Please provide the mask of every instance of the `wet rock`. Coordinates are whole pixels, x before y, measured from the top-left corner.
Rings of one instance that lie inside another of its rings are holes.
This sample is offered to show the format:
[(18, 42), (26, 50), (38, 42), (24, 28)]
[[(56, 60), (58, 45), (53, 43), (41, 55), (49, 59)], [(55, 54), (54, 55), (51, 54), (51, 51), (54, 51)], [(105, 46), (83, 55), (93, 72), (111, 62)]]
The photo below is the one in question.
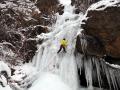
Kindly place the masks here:
[(119, 32), (120, 26), (120, 22), (119, 24), (120, 20), (119, 16), (120, 14), (120, 7), (108, 7), (104, 10), (98, 11), (93, 10), (88, 12), (87, 17), (89, 17), (88, 20), (85, 21), (85, 24), (82, 25), (82, 27), (84, 30), (84, 34), (87, 35), (97, 38), (103, 46), (105, 51), (105, 55), (110, 56), (116, 58), (120, 58), (120, 31)]

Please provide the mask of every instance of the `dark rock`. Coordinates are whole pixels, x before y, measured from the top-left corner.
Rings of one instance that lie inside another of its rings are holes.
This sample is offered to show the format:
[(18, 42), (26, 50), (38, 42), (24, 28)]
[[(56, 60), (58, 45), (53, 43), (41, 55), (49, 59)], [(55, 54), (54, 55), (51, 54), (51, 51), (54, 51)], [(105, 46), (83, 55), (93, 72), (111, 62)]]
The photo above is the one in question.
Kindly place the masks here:
[(110, 56), (106, 56), (102, 58), (106, 59), (104, 60), (107, 62), (111, 64), (120, 65), (120, 58), (115, 58)]
[[(87, 82), (85, 77), (85, 70), (82, 69), (82, 71), (80, 72), (80, 69), (78, 69), (78, 75), (79, 75), (80, 85), (84, 87), (87, 87)], [(80, 74), (81, 73), (81, 74)]]
[(49, 3), (48, 0), (40, 0), (38, 1), (37, 1), (36, 5), (39, 9), (41, 12), (39, 15), (34, 15), (34, 17), (38, 22), (39, 25), (45, 25), (46, 26), (51, 25), (56, 22), (56, 20), (55, 13), (59, 13), (61, 16), (64, 12), (64, 6), (60, 4), (58, 0), (49, 0)]
[[(9, 62), (14, 65), (16, 65), (20, 63), (21, 62), (27, 62), (31, 61), (37, 49), (36, 44), (37, 46), (38, 41), (35, 40), (36, 36), (42, 33), (46, 33), (48, 32), (48, 28), (46, 26), (50, 25), (56, 21), (55, 17), (54, 19), (54, 15), (56, 12), (60, 12), (60, 14), (62, 14), (63, 6), (59, 4), (58, 0), (50, 0), (48, 3), (48, 0), (38, 0), (36, 4), (37, 5), (33, 7), (33, 6), (34, 5), (28, 3), (31, 3), (29, 0), (29, 2), (25, 2), (27, 6), (29, 4), (29, 8), (23, 4), (23, 5), (15, 0), (10, 1), (6, 0), (9, 2), (11, 2), (17, 5), (18, 7), (18, 8), (22, 5), (25, 11), (25, 12), (18, 10), (14, 9), (14, 5), (13, 7), (0, 8), (0, 49), (4, 48), (2, 49), (4, 50), (0, 52), (0, 57), (3, 57), (5, 53), (2, 52), (5, 51), (12, 53), (12, 55), (9, 54), (5, 55), (7, 57), (4, 57), (5, 61)], [(41, 10), (40, 13), (36, 11), (36, 6)], [(3, 1), (0, 0), (0, 2), (6, 4), (5, 0)], [(39, 44), (43, 42), (41, 41), (39, 41)], [(34, 0), (30, 0), (34, 2), (36, 1)], [(31, 10), (29, 10), (30, 8), (31, 6)], [(27, 14), (25, 13), (29, 13), (29, 15)]]
[(62, 15), (64, 12), (64, 6), (63, 5), (59, 5), (58, 8), (57, 13), (58, 11), (59, 15)]
[(79, 34), (77, 37), (76, 44), (76, 48), (75, 52), (77, 55), (77, 51), (78, 52), (83, 54), (81, 42)]
[(120, 26), (120, 22), (119, 24), (120, 20), (119, 16), (120, 14), (120, 7), (109, 7), (104, 10), (98, 11), (93, 10), (95, 11), (89, 11), (87, 15), (87, 17), (89, 17), (87, 21), (84, 22), (86, 23), (82, 25), (82, 27), (84, 30), (83, 34), (84, 33), (86, 35), (87, 35), (97, 38), (103, 46), (104, 47), (105, 55), (110, 56), (115, 58), (119, 58), (120, 56), (120, 30), (119, 32)]
[(75, 9), (75, 12), (74, 10), (75, 14), (78, 14), (82, 11), (78, 9)]
[(38, 0), (36, 6), (37, 4), (38, 9), (39, 8), (43, 15), (44, 14), (50, 15), (52, 12), (53, 11), (55, 11), (57, 6), (59, 3), (59, 1), (57, 0), (49, 0), (49, 3), (48, 0)]
[(9, 42), (14, 46), (18, 48), (22, 45), (21, 44), (22, 37), (19, 33), (13, 32), (8, 32), (7, 34), (6, 41)]
[(26, 30), (25, 31), (23, 30), (20, 31), (27, 39), (32, 38), (36, 38), (36, 36), (41, 34), (42, 33), (48, 33), (49, 32), (47, 27), (41, 26), (37, 25), (39, 26), (35, 26), (35, 28), (31, 27), (33, 28), (29, 28)]
[(13, 68), (11, 68), (11, 76), (13, 76), (15, 71), (15, 69)]
[(47, 27), (37, 26), (35, 29), (30, 31), (31, 32), (28, 37), (32, 37), (32, 38), (36, 37), (36, 36), (41, 34), (42, 33), (47, 33), (48, 32), (48, 28)]
[(37, 51), (37, 45), (36, 40), (28, 40), (24, 41), (23, 45), (19, 51), (20, 53), (20, 57), (23, 57), (24, 58), (24, 62), (28, 62), (27, 63), (32, 60), (32, 59), (35, 54), (36, 49)]
[[(80, 35), (77, 37), (76, 48), (76, 52), (78, 52), (84, 54), (83, 50), (84, 52), (86, 49), (85, 55), (86, 53), (85, 57), (93, 56), (99, 58), (94, 60), (97, 60), (98, 62), (102, 62), (104, 61), (100, 60), (101, 57), (105, 59), (108, 62), (114, 64), (119, 64), (120, 52), (120, 30), (119, 32), (120, 26), (120, 17), (119, 19), (120, 11), (120, 7), (115, 6), (117, 7), (115, 7), (108, 7), (104, 10), (99, 10), (101, 11), (94, 10), (88, 11), (87, 16), (88, 17), (90, 17), (86, 20), (84, 20), (82, 21), (86, 24), (82, 24), (83, 32), (82, 30), (82, 35)], [(112, 70), (113, 70), (116, 82), (116, 83), (118, 90), (119, 90), (119, 83), (117, 83), (118, 77), (119, 79), (118, 73), (119, 75), (119, 69), (115, 68), (112, 67), (105, 63), (102, 63), (100, 65), (100, 73), (102, 82), (101, 87), (105, 88), (110, 89), (111, 86), (111, 90), (116, 90), (114, 86), (111, 82), (107, 80), (107, 77), (104, 71), (105, 68), (107, 72), (107, 76), (111, 69)], [(93, 82), (93, 86), (98, 87), (99, 87), (98, 79), (96, 70), (96, 66), (93, 63), (93, 66), (92, 64), (94, 77)], [(83, 81), (82, 79), (83, 85), (84, 86), (86, 86), (85, 78), (84, 74), (84, 70), (82, 71), (82, 75)], [(81, 40), (85, 40), (87, 42), (87, 46), (83, 48), (83, 46), (81, 44)], [(105, 67), (103, 69), (102, 66), (104, 64), (105, 64)], [(104, 5), (100, 7), (97, 8), (105, 7), (104, 6)], [(110, 77), (112, 76), (111, 74)], [(109, 84), (110, 82), (110, 86)], [(87, 58), (86, 59), (87, 61)]]
[(95, 37), (90, 36), (86, 35), (79, 35), (77, 36), (76, 47), (76, 52), (83, 53), (81, 54), (94, 55), (100, 57), (104, 56), (105, 52), (103, 48), (104, 48), (104, 47), (99, 40)]

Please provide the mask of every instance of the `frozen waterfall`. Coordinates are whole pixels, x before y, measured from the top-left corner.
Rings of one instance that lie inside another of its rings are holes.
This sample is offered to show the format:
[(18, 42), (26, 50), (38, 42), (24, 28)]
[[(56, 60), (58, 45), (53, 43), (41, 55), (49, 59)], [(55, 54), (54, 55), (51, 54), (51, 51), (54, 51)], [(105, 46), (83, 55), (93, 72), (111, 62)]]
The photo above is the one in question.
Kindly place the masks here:
[[(80, 86), (78, 76), (77, 65), (81, 71), (82, 68), (84, 68), (86, 81), (87, 81), (87, 86), (91, 87), (90, 88), (90, 90), (93, 90), (93, 81), (97, 80), (100, 88), (102, 84), (102, 75), (104, 75), (107, 80), (108, 83), (111, 90), (111, 87), (117, 90), (119, 85), (117, 84), (120, 82), (119, 75), (119, 70), (117, 71), (114, 66), (110, 66), (110, 64), (106, 63), (103, 59), (95, 57), (89, 56), (85, 57), (87, 56), (82, 55), (74, 56), (74, 55), (76, 40), (77, 35), (80, 34), (81, 29), (80, 26), (82, 22), (80, 22), (84, 19), (84, 15), (82, 13), (78, 14), (74, 14), (74, 7), (70, 6), (71, 5), (66, 5), (64, 11), (63, 15), (60, 15), (56, 14), (57, 18), (57, 20), (55, 24), (53, 24), (51, 32), (44, 34), (38, 35), (39, 40), (40, 39), (43, 39), (43, 43), (40, 45), (38, 45), (38, 50), (32, 61), (33, 66), (37, 68), (38, 72), (49, 72), (54, 74), (58, 76), (73, 90), (79, 90), (80, 88)], [(68, 45), (66, 49), (67, 53), (59, 52), (61, 53), (57, 54), (58, 49), (59, 51), (60, 44), (60, 40), (64, 38), (66, 38), (68, 41)], [(84, 38), (80, 40), (81, 42), (82, 48), (84, 54), (86, 51), (87, 43), (85, 39)], [(103, 72), (101, 75), (101, 71)]]
[[(33, 64), (37, 69), (40, 72), (51, 72), (60, 76), (64, 82), (68, 84), (72, 89), (73, 90), (78, 90), (79, 86), (79, 82), (76, 62), (75, 59), (74, 54), (76, 39), (76, 35), (77, 37), (78, 32), (80, 32), (80, 23), (83, 16), (83, 14), (81, 13), (78, 15), (73, 13), (74, 7), (67, 5), (64, 10), (64, 14), (62, 15), (57, 15), (57, 20), (55, 25), (53, 25), (52, 30), (50, 33), (46, 34), (42, 34), (37, 37), (39, 38), (43, 38), (44, 36), (44, 40), (43, 44), (39, 45), (38, 48), (37, 54), (34, 56), (33, 60)], [(67, 53), (60, 52), (58, 55), (57, 52), (60, 46), (59, 41), (64, 38), (66, 38), (68, 40)]]

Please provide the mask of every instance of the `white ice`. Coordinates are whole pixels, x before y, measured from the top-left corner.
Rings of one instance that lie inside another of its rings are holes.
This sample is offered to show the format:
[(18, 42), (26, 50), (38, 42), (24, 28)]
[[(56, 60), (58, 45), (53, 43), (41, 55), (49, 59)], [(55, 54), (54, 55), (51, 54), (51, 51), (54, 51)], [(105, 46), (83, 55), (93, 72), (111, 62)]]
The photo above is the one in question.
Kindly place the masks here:
[(61, 80), (59, 76), (51, 73), (41, 73), (39, 78), (32, 86), (29, 90), (73, 90), (71, 89)]
[(71, 4), (71, 0), (59, 0), (61, 4), (66, 5), (70, 5)]
[[(81, 31), (80, 25), (83, 15), (81, 12), (79, 15), (73, 13), (74, 7), (70, 6), (71, 5), (66, 5), (64, 10), (64, 14), (62, 15), (58, 15), (57, 13), (57, 19), (56, 23), (52, 26), (52, 31), (50, 33), (44, 34), (39, 35), (39, 38), (45, 38), (45, 42), (44, 40), (43, 44), (39, 45), (38, 50), (35, 56), (34, 55), (33, 64), (36, 67), (39, 72), (50, 72), (58, 75), (63, 81), (65, 83), (73, 90), (78, 90), (79, 86), (79, 83), (77, 71), (77, 66), (74, 55), (75, 46), (77, 34)], [(66, 38), (68, 41), (68, 45), (66, 49), (67, 51), (67, 53), (60, 52), (58, 55), (57, 52), (60, 47), (60, 40), (64, 38)]]

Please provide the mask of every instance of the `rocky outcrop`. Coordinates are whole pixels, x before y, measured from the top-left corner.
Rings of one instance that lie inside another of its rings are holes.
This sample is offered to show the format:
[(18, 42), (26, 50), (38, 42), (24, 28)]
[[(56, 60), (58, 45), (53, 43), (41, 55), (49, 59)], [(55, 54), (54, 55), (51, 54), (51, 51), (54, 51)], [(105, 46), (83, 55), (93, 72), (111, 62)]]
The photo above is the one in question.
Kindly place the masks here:
[(64, 11), (63, 12), (64, 6), (58, 3), (60, 2), (57, 0), (49, 0), (49, 3), (48, 0), (38, 0), (36, 3), (36, 5), (39, 9), (41, 13), (38, 15), (34, 14), (34, 16), (33, 17), (37, 20), (39, 25), (41, 25), (48, 26), (49, 24), (49, 26), (56, 22), (56, 18), (55, 13), (57, 13), (57, 12), (61, 15), (62, 15)]
[[(116, 86), (119, 90), (119, 85), (117, 82), (119, 81), (117, 81), (119, 77), (119, 68), (117, 65), (115, 69), (112, 65), (111, 65), (107, 63), (102, 59), (100, 58), (104, 58), (107, 61), (113, 64), (119, 64), (120, 52), (120, 31), (119, 32), (120, 26), (120, 17), (119, 19), (120, 11), (120, 2), (116, 0), (109, 0), (105, 2), (104, 0), (101, 0), (105, 3), (96, 3), (95, 5), (91, 6), (90, 7), (86, 13), (86, 17), (83, 21), (83, 23), (81, 26), (83, 30), (79, 36), (78, 34), (76, 45), (76, 51), (80, 53), (82, 53), (85, 58), (86, 62), (88, 59), (88, 61), (90, 60), (92, 61), (93, 79), (93, 86), (99, 87), (100, 86), (98, 82), (99, 77), (97, 70), (100, 64), (99, 72), (102, 82), (101, 87), (106, 88), (111, 88), (112, 90), (116, 90), (114, 84), (114, 82), (111, 83), (109, 80), (107, 75), (109, 75), (111, 81), (113, 78), (112, 76), (114, 76), (114, 80), (116, 82)], [(84, 67), (82, 72), (81, 70), (81, 75), (79, 75), (80, 79), (81, 79), (81, 83), (83, 86), (87, 86), (85, 79), (85, 76)], [(96, 67), (94, 64), (96, 64), (95, 61), (98, 63)], [(105, 65), (105, 67), (102, 67), (102, 65)], [(91, 59), (95, 57), (97, 58), (93, 59)], [(106, 73), (103, 71), (107, 71)], [(112, 70), (112, 74), (111, 72)]]
[[(119, 16), (120, 14), (120, 7), (118, 7), (119, 3), (118, 3), (114, 5), (117, 5), (113, 7), (108, 7), (103, 10), (97, 11), (99, 10), (89, 10), (86, 17), (90, 17), (88, 19), (83, 21), (85, 24), (82, 24), (82, 28), (84, 29), (82, 33), (86, 36), (90, 36), (87, 38), (91, 37), (95, 39), (91, 41), (97, 41), (98, 46), (99, 45), (101, 44), (100, 48), (103, 50), (100, 52), (104, 51), (103, 56), (105, 55), (117, 58), (120, 58), (120, 31), (119, 32), (120, 26), (120, 22), (119, 24), (120, 20)], [(95, 44), (87, 40), (88, 44), (90, 43), (91, 44), (90, 47), (86, 48), (91, 52), (88, 53), (94, 53), (92, 52), (96, 51), (93, 46), (95, 46)], [(101, 50), (101, 49), (99, 49), (96, 53), (100, 54), (101, 55), (99, 52), (99, 50)], [(90, 48), (95, 51), (89, 50)], [(97, 7), (100, 8), (102, 7)]]
[(4, 60), (3, 59), (8, 62), (9, 62), (14, 65), (20, 64), (20, 62), (30, 62), (35, 54), (36, 49), (37, 51), (37, 46), (35, 45), (42, 43), (42, 41), (37, 41), (36, 36), (42, 33), (46, 33), (49, 32), (48, 27), (49, 26), (53, 24), (51, 23), (55, 23), (56, 19), (55, 14), (56, 13), (58, 12), (61, 16), (62, 15), (64, 7), (65, 6), (60, 5), (58, 1), (59, 0), (49, 0), (49, 3), (48, 0), (37, 0), (37, 3), (36, 0), (13, 0), (11, 1), (7, 0), (3, 0), (5, 1), (0, 1), (0, 60)]
[[(48, 27), (49, 26), (56, 22), (56, 18), (55, 13), (57, 13), (57, 12), (61, 15), (62, 15), (64, 11), (63, 12), (64, 6), (58, 3), (60, 2), (57, 0), (18, 0), (2, 0), (4, 1), (0, 1), (0, 51), (0, 60), (4, 60), (11, 63), (12, 64), (17, 65), (15, 64), (20, 64), (20, 62), (30, 62), (35, 54), (36, 49), (37, 51), (37, 44), (41, 44), (42, 42), (42, 40), (40, 40), (36, 39), (36, 36), (42, 33), (46, 33), (49, 32)], [(6, 53), (7, 52), (9, 53)]]
[(76, 52), (77, 52), (87, 55), (96, 56), (100, 57), (104, 56), (105, 52), (104, 48), (103, 47), (103, 46), (99, 40), (99, 39), (93, 37), (88, 35), (79, 35), (77, 36), (76, 47)]

